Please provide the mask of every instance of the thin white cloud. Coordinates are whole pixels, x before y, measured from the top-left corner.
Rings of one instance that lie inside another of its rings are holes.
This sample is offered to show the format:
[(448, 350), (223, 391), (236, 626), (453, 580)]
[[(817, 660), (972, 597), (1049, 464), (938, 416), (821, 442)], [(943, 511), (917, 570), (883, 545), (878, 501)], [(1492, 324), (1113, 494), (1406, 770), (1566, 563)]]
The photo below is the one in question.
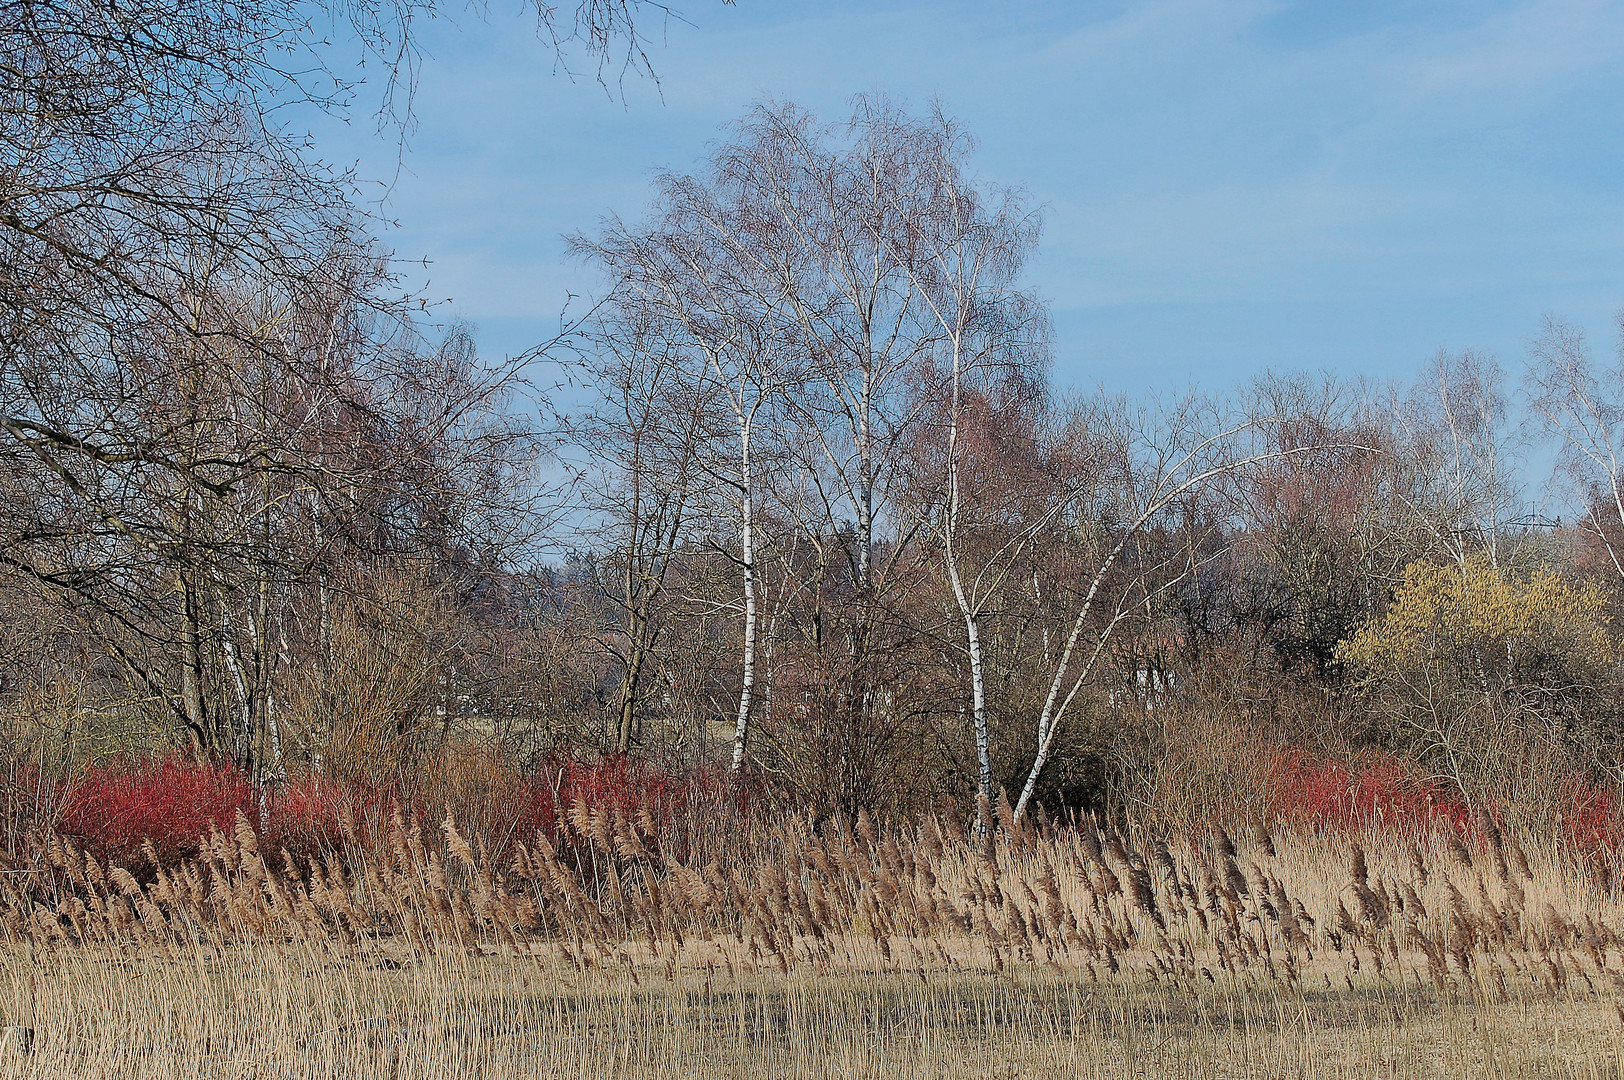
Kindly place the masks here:
[[(1595, 0), (1543, 0), (1493, 5), (1365, 5), (1203, 0), (1081, 5), (1057, 2), (1031, 5), (814, 3), (706, 8), (656, 52), (664, 104), (648, 84), (633, 85), (624, 104), (591, 83), (558, 80), (522, 21), (466, 26), (464, 36), (437, 41), (419, 99), (423, 123), (389, 209), (405, 226), (389, 239), (407, 256), (433, 258), (434, 288), (472, 317), (515, 325), (554, 317), (563, 292), (590, 287), (590, 277), (562, 260), (561, 233), (590, 228), (604, 211), (638, 215), (657, 167), (687, 168), (752, 99), (769, 93), (838, 117), (853, 91), (882, 90), (920, 105), (938, 93), (983, 141), (977, 170), (994, 181), (1021, 184), (1050, 209), (1044, 250), (1034, 265), (1034, 283), (1070, 311), (1240, 307), (1263, 312), (1308, 304), (1366, 335), (1371, 352), (1427, 337), (1459, 341), (1478, 295), (1487, 337), (1504, 336), (1510, 297), (1588, 317), (1611, 276), (1624, 296), (1624, 148), (1612, 111), (1624, 88), (1624, 7)], [(1255, 328), (1227, 324), (1221, 333), (1254, 336), (1231, 349), (1264, 357), (1284, 349), (1261, 316)], [(1165, 349), (1223, 348), (1208, 330)], [(1061, 354), (1089, 355), (1087, 343), (1060, 341)], [(1512, 352), (1516, 342), (1477, 341)]]

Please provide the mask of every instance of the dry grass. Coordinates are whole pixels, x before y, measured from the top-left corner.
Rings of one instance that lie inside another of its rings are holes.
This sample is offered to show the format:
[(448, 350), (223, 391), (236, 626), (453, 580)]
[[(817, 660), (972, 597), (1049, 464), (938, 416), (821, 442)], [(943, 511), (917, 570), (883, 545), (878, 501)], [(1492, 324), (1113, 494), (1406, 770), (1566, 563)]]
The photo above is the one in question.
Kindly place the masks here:
[(497, 869), (448, 822), (433, 840), (412, 823), (396, 822), (382, 851), (349, 850), (312, 866), (263, 856), (249, 827), (214, 836), (203, 859), (138, 879), (53, 839), (0, 878), (0, 1007), (16, 1030), (0, 1051), (0, 1075), (144, 1077), (691, 1076), (1622, 1076), (1624, 1065), (1624, 905), (1552, 852), (1529, 852), (1489, 830), (1469, 849), (1454, 837), (1356, 844), (1296, 834), (1162, 838), (1080, 828), (1005, 829), (985, 844), (934, 818), (904, 832), (786, 819), (773, 841), (727, 862), (665, 856), (654, 822), (581, 807), (556, 843), (540, 836)]

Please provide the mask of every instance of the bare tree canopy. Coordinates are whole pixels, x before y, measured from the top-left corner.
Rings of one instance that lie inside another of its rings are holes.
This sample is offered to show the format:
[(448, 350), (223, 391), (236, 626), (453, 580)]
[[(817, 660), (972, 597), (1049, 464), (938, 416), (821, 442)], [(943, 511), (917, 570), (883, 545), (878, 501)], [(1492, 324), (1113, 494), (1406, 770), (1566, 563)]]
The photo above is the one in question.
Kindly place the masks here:
[[(296, 587), (317, 578), (320, 592), (344, 550), (379, 553), (475, 546), (494, 551), (498, 505), (524, 509), (534, 437), (495, 412), (515, 373), (481, 364), (459, 328), (437, 346), (422, 339), (344, 178), (316, 162), (280, 119), (291, 104), (346, 109), (355, 88), (322, 66), (324, 42), (307, 5), (135, 5), (10, 3), (0, 10), (0, 473), (9, 497), (0, 561), (48, 589), (139, 691), (178, 720), (198, 746), (251, 763), (263, 759), (274, 671), (289, 666)], [(358, 6), (328, 12), (385, 61), (393, 96), (414, 73), (413, 22), (430, 8)], [(537, 12), (557, 46), (575, 38), (598, 57), (623, 38), (637, 49), (632, 4), (585, 5), (567, 28), (554, 8)]]
[[(353, 109), (358, 91), (321, 65), (324, 46), (302, 8), (148, 9), (31, 5), (7, 8), (0, 79), (0, 581), (0, 722), (53, 762), (184, 749), (238, 764), (267, 792), (296, 779), (483, 775), (469, 761), (558, 778), (584, 756), (726, 778), (733, 794), (847, 813), (912, 812), (949, 801), (987, 834), (1051, 807), (1191, 816), (1212, 811), (1281, 755), (1394, 754), (1473, 799), (1533, 797), (1567, 775), (1624, 782), (1613, 616), (1624, 609), (1619, 376), (1557, 322), (1536, 345), (1523, 386), (1537, 422), (1520, 431), (1505, 370), (1483, 353), (1441, 354), (1408, 385), (1272, 374), (1231, 395), (1060, 393), (1051, 383), (1049, 310), (1022, 282), (1042, 221), (1025, 194), (978, 177), (970, 137), (946, 112), (863, 97), (835, 124), (788, 103), (760, 103), (729, 128), (695, 170), (659, 174), (647, 209), (570, 239), (603, 288), (562, 349), (588, 396), (555, 426), (525, 381), (525, 359), (486, 362), (465, 325), (433, 326), (401, 290), (346, 177), (321, 167), (283, 124), (299, 108)], [(586, 4), (572, 14), (538, 9), (543, 35), (564, 53), (647, 73), (635, 22), (660, 6)], [(382, 122), (401, 124), (416, 59), (410, 32), (429, 7), (324, 10), (398, 78)], [(1556, 443), (1575, 526), (1528, 514), (1517, 483), (1526, 442)]]

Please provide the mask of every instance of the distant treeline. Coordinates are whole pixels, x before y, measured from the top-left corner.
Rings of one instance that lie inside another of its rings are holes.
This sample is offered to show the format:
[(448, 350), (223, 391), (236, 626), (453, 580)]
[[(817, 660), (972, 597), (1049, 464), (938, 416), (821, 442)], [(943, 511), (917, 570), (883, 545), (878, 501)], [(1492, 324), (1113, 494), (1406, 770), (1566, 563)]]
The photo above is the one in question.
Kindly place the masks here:
[[(1624, 595), (1624, 379), (1563, 325), (1546, 326), (1519, 384), (1480, 354), (1439, 355), (1411, 385), (1378, 388), (1331, 378), (1267, 377), (1227, 397), (1064, 394), (1050, 384), (1048, 311), (1020, 282), (1041, 222), (1022, 194), (973, 179), (969, 137), (948, 117), (860, 99), (849, 122), (828, 126), (790, 104), (754, 108), (693, 174), (661, 174), (649, 209), (571, 239), (596, 287), (591, 309), (524, 358), (482, 360), (468, 327), (433, 327), (423, 304), (403, 295), (350, 189), (269, 118), (281, 99), (331, 106), (301, 72), (278, 68), (282, 35), (308, 32), (293, 10), (246, 8), (243, 25), (85, 0), (0, 31), (0, 719), (10, 776), (58, 777), (93, 761), (185, 753), (234, 764), (262, 788), (318, 776), (385, 783), (465, 751), (533, 775), (600, 754), (748, 780), (751, 792), (804, 804), (899, 814), (952, 798), (967, 808), (1063, 803), (1179, 817), (1266, 806), (1281, 751), (1327, 762), (1401, 761), (1418, 784), (1535, 818), (1555, 813), (1560, 791), (1616, 789), (1623, 779), (1617, 610)], [(582, 405), (552, 415), (534, 385), (539, 370), (587, 388)], [(1549, 493), (1519, 490), (1528, 448), (1561, 460)], [(636, 5), (608, 5), (610, 24), (584, 37), (602, 59)], [(1510, 423), (1506, 401), (1520, 385), (1529, 421)], [(100, 33), (137, 18), (154, 37)], [(410, 42), (404, 23), (377, 39)]]

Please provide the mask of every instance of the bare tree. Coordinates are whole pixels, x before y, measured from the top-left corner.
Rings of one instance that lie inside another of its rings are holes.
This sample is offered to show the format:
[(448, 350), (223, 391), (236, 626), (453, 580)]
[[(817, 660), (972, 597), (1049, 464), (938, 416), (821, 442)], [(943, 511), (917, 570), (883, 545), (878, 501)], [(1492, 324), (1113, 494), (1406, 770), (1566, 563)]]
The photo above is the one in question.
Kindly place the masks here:
[[(894, 491), (904, 443), (917, 431), (926, 401), (920, 392), (944, 332), (919, 297), (921, 258), (909, 229), (926, 226), (938, 196), (939, 136), (884, 103), (860, 99), (851, 123), (826, 129), (793, 105), (759, 105), (713, 157), (712, 168), (740, 229), (734, 289), (753, 297), (774, 328), (776, 347), (796, 370), (795, 393), (780, 396), (785, 432), (780, 444), (797, 459), (798, 504), (819, 511), (796, 522), (817, 558), (807, 565), (816, 579), (794, 590), (826, 606), (808, 616), (825, 673), (819, 680), (829, 698), (820, 714), (837, 743), (852, 742), (852, 749), (835, 749), (825, 771), (843, 775), (869, 767), (852, 759), (872, 731), (883, 694), (873, 679), (885, 608), (902, 579), (898, 572), (915, 556), (911, 524), (895, 516)], [(843, 655), (828, 653), (837, 623)], [(834, 570), (847, 585), (835, 587)]]
[[(500, 522), (526, 484), (491, 482), (525, 458), (534, 444), (488, 410), (514, 376), (512, 369), (481, 370), (463, 333), (449, 335), (450, 351), (429, 349), (402, 312), (406, 305), (382, 255), (368, 243), (349, 180), (310, 160), (304, 142), (278, 120), (292, 103), (345, 113), (357, 88), (324, 61), (334, 55), (316, 9), (275, 0), (233, 6), (73, 0), (64, 4), (13, 4), (0, 11), (0, 464), (26, 494), (26, 512), (11, 516), (0, 558), (79, 615), (148, 703), (170, 711), (201, 747), (251, 763), (280, 756), (272, 673), (290, 668), (295, 586), (313, 574), (324, 613), (335, 542), (357, 549), (454, 547)], [(405, 126), (416, 68), (415, 21), (434, 9), (419, 4), (334, 7), (326, 13), (389, 72), (382, 115)], [(602, 64), (624, 43), (623, 71), (648, 68), (633, 17), (659, 5), (617, 0), (567, 10), (536, 8), (541, 30), (564, 54), (579, 47)]]
[(1534, 345), (1526, 379), (1531, 407), (1544, 433), (1557, 437), (1561, 448), (1557, 466), (1583, 504), (1581, 527), (1600, 543), (1614, 571), (1624, 580), (1624, 551), (1617, 540), (1624, 525), (1624, 343), (1620, 347), (1618, 362), (1608, 367), (1598, 367), (1581, 330), (1550, 318)]
[(1470, 350), (1456, 355), (1439, 352), (1404, 400), (1391, 405), (1395, 426), (1402, 437), (1400, 449), (1416, 482), (1411, 492), (1396, 490), (1416, 522), (1441, 549), (1462, 566), (1471, 550), (1483, 550), (1493, 566), (1499, 563), (1502, 528), (1511, 517), (1516, 461), (1507, 423), (1504, 373), (1493, 359)]
[(893, 213), (905, 232), (892, 243), (911, 252), (902, 262), (912, 275), (923, 307), (941, 335), (946, 367), (945, 502), (938, 527), (943, 544), (943, 564), (964, 626), (971, 687), (971, 710), (981, 794), (989, 807), (996, 798), (987, 714), (988, 702), (981, 637), (982, 614), (1013, 565), (1012, 558), (1045, 522), (1028, 522), (996, 550), (984, 564), (967, 575), (962, 540), (964, 530), (994, 523), (966, 523), (961, 431), (967, 386), (1011, 372), (1014, 382), (1038, 387), (1046, 360), (1047, 322), (1043, 306), (1013, 287), (1026, 257), (1036, 242), (1040, 219), (1015, 192), (981, 192), (962, 175), (964, 160), (972, 148), (967, 137), (938, 109), (928, 121), (911, 124), (911, 141), (935, 173), (929, 199), (899, 198)]
[[(1109, 449), (1106, 453), (1109, 517), (1091, 525), (1087, 544), (1095, 550), (1095, 571), (1088, 581), (1057, 662), (1036, 725), (1035, 755), (1014, 811), (1019, 818), (1032, 800), (1062, 722), (1108, 649), (1120, 624), (1152, 604), (1153, 594), (1171, 588), (1196, 568), (1191, 563), (1136, 574), (1127, 587), (1109, 588), (1113, 570), (1156, 519), (1177, 508), (1188, 495), (1217, 480), (1263, 462), (1327, 450), (1318, 444), (1248, 451), (1245, 438), (1276, 422), (1279, 418), (1249, 418), (1226, 424), (1198, 400), (1184, 399), (1160, 416), (1146, 411), (1102, 415), (1099, 427)], [(1104, 613), (1095, 612), (1103, 600)]]
[(618, 614), (612, 649), (621, 667), (615, 722), (615, 747), (622, 754), (631, 748), (663, 625), (660, 615), (673, 562), (678, 558), (699, 497), (699, 457), (708, 419), (702, 391), (681, 375), (681, 351), (640, 316), (641, 305), (610, 305), (604, 307), (592, 345), (596, 362), (591, 379), (601, 398), (576, 425), (575, 439), (592, 455), (593, 486), (600, 497), (593, 509), (609, 518), (610, 545), (605, 557), (618, 577), (611, 591)]
[(915, 282), (917, 264), (908, 242), (906, 216), (923, 210), (937, 182), (930, 149), (917, 142), (920, 130), (887, 104), (860, 98), (852, 122), (837, 129), (820, 128), (810, 115), (792, 106), (758, 106), (719, 155), (715, 167), (734, 189), (750, 218), (754, 237), (746, 268), (762, 282), (759, 289), (787, 311), (796, 349), (812, 370), (812, 385), (790, 401), (821, 460), (818, 470), (831, 523), (849, 509), (854, 528), (848, 553), (853, 581), (866, 593), (875, 589), (876, 525), (885, 512), (899, 445), (920, 418), (915, 377), (931, 360), (940, 332), (921, 304)]
[(709, 179), (670, 175), (661, 178), (653, 228), (635, 233), (612, 221), (600, 241), (575, 240), (576, 249), (598, 259), (617, 276), (608, 303), (651, 328), (676, 361), (667, 376), (684, 382), (691, 398), (725, 413), (731, 423), (734, 447), (711, 472), (731, 494), (737, 535), (736, 558), (741, 579), (743, 640), (740, 689), (730, 765), (735, 774), (743, 767), (755, 698), (759, 623), (760, 428), (764, 417), (783, 404), (785, 389), (796, 380), (796, 363), (785, 327), (787, 312), (751, 269), (760, 243), (749, 215), (738, 212), (728, 176), (719, 170)]

